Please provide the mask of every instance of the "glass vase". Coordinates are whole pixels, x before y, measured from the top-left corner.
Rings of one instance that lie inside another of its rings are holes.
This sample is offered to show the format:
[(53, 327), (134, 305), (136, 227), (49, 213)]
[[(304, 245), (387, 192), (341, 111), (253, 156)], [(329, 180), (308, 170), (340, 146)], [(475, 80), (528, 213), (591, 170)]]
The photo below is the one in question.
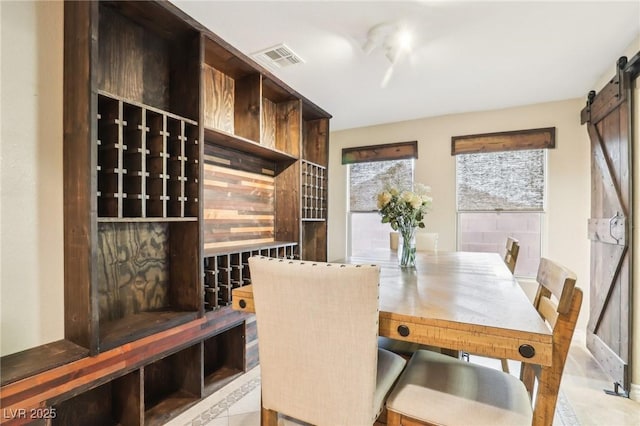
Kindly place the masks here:
[(400, 247), (398, 248), (398, 252), (399, 266), (402, 268), (414, 268), (415, 266), (416, 245), (415, 240), (415, 228), (411, 229), (400, 231), (401, 236)]

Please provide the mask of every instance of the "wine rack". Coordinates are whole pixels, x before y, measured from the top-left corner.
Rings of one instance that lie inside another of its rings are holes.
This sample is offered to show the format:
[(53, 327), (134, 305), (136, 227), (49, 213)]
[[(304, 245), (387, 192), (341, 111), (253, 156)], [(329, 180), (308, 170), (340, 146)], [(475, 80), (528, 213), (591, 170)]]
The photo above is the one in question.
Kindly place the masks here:
[(103, 218), (119, 219), (136, 218), (198, 218), (198, 190), (199, 168), (198, 124), (194, 121), (148, 106), (124, 100), (102, 92), (98, 96), (98, 137), (96, 142), (98, 146), (97, 174), (98, 178), (98, 217)]
[(301, 160), (302, 167), (301, 171), (302, 175), (302, 221), (325, 221), (327, 212), (326, 202), (327, 200), (327, 190), (326, 167), (307, 161)]
[(274, 243), (273, 245), (241, 249), (233, 252), (218, 253), (204, 258), (204, 270), (205, 274), (204, 283), (204, 306), (205, 310), (215, 310), (232, 304), (232, 290), (251, 283), (250, 273), (248, 263), (249, 258), (256, 255), (278, 258), (290, 259), (299, 258), (298, 243)]

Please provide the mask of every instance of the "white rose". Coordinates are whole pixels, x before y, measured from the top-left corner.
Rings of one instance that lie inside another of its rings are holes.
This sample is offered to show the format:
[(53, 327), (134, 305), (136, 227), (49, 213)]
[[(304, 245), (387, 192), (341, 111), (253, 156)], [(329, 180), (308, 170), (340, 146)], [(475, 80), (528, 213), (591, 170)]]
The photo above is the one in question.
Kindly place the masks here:
[(378, 196), (377, 205), (378, 209), (380, 209), (387, 205), (390, 201), (392, 197), (390, 193), (386, 191), (381, 193)]

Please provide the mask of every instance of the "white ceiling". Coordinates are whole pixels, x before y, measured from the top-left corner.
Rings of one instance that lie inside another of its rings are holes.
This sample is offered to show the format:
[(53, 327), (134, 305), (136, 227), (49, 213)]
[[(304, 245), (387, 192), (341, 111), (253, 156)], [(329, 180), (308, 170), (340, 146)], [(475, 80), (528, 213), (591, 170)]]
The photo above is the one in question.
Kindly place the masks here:
[[(607, 1), (531, 2), (445, 1), (214, 1), (172, 0), (179, 8), (247, 55), (281, 43), (287, 44), (306, 63), (270, 71), (294, 89), (333, 115), (331, 129), (337, 130), (446, 114), (493, 109), (587, 96), (602, 75), (610, 69), (624, 50), (640, 33), (640, 0), (620, 2)], [(413, 51), (398, 60), (386, 87), (382, 88), (381, 83), (390, 63), (380, 48), (366, 55), (363, 48), (369, 29), (379, 23), (396, 23), (413, 31)]]

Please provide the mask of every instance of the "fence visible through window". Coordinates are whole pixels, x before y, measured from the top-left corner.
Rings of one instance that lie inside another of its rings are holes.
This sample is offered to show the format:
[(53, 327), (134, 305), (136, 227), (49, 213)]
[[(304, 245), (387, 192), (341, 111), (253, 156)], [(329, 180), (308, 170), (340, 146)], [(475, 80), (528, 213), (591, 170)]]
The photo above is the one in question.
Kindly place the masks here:
[(544, 209), (545, 174), (545, 151), (541, 149), (465, 154), (456, 155), (456, 175), (458, 219), (458, 250), (465, 251), (496, 252), (504, 255), (506, 239), (510, 236), (519, 240), (520, 250), (515, 274), (521, 276), (535, 276), (541, 255), (541, 234)]

